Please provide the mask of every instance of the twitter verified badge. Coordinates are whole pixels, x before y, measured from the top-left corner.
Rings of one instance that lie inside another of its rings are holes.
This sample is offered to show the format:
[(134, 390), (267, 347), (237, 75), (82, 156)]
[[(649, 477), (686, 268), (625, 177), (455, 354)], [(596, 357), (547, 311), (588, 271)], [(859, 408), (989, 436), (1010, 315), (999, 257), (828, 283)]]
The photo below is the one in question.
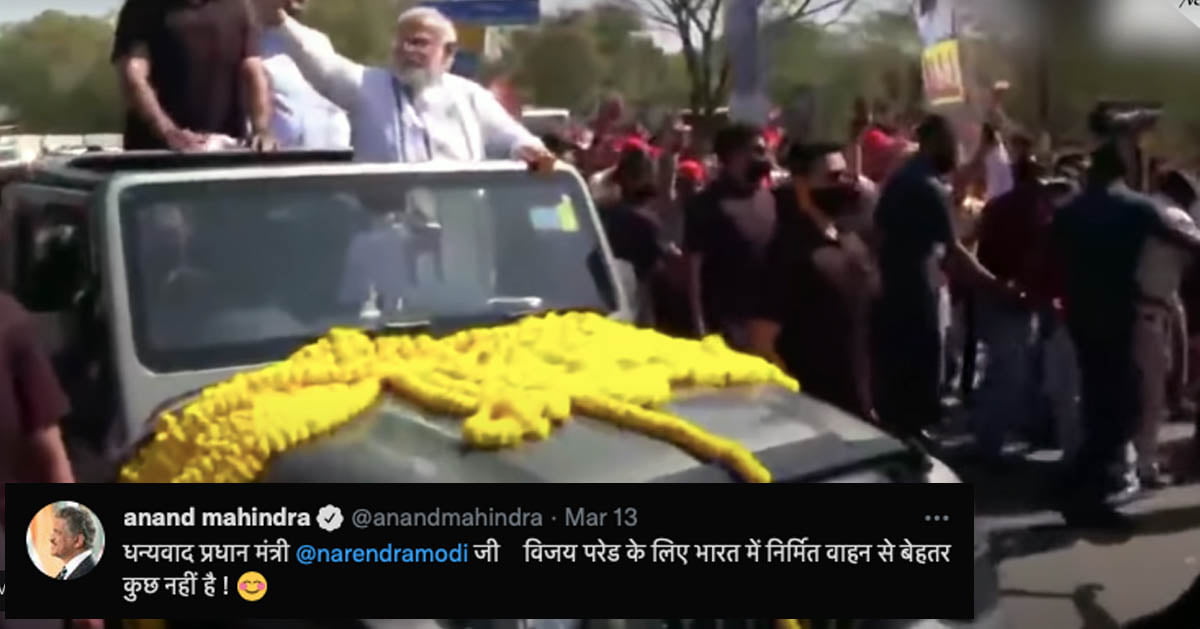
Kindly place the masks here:
[(342, 512), (340, 508), (332, 504), (328, 504), (319, 510), (316, 518), (318, 526), (324, 531), (331, 532), (338, 530), (341, 526), (344, 520)]

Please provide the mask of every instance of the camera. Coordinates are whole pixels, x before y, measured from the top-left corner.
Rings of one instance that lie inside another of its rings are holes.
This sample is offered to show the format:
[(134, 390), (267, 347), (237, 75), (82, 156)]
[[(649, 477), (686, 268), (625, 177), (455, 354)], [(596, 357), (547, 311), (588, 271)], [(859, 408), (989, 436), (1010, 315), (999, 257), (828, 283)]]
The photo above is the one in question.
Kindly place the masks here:
[(1139, 133), (1147, 131), (1154, 127), (1162, 116), (1163, 108), (1161, 103), (1151, 102), (1105, 101), (1097, 104), (1089, 116), (1088, 126), (1093, 133), (1103, 138)]

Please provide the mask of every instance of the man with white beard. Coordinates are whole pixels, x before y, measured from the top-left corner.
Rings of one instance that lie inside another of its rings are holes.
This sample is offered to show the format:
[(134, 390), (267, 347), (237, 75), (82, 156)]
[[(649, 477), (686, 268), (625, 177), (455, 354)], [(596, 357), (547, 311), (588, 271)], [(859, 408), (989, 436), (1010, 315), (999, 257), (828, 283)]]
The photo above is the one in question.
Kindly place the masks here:
[(321, 34), (297, 22), (285, 9), (289, 0), (278, 0), (281, 5), (274, 13), (272, 20), (284, 37), (287, 50), (304, 76), (322, 95), (349, 113), (352, 145), (358, 162), (484, 161), (488, 147), (506, 147), (511, 158), (526, 161), (542, 170), (551, 168), (556, 158), (538, 139), (508, 113), (491, 92), (475, 82), (449, 73), (458, 39), (453, 24), (435, 8), (419, 7), (404, 11), (397, 20), (391, 68), (362, 66), (336, 53)]

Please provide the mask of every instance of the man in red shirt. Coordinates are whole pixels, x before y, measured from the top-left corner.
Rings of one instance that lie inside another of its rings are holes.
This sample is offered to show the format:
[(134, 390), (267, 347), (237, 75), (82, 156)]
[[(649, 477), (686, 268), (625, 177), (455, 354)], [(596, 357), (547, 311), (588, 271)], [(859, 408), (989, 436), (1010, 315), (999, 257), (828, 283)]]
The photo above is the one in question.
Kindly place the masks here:
[[(1005, 438), (1015, 422), (1034, 415), (1036, 396), (1034, 372), (1035, 313), (1029, 305), (1010, 302), (1001, 303), (982, 295), (977, 303), (980, 336), (987, 349), (987, 366), (975, 400), (972, 421), (977, 443), (984, 458), (995, 463), (1000, 459)], [(1047, 211), (1045, 207), (1047, 200), (1040, 181), (1041, 172), (1034, 161), (1028, 159), (1016, 167), (1018, 181), (1014, 188), (989, 202), (983, 209), (979, 229), (978, 260), (987, 270), (1004, 282), (1026, 288), (1038, 282), (1040, 261), (1033, 243), (1037, 242)]]

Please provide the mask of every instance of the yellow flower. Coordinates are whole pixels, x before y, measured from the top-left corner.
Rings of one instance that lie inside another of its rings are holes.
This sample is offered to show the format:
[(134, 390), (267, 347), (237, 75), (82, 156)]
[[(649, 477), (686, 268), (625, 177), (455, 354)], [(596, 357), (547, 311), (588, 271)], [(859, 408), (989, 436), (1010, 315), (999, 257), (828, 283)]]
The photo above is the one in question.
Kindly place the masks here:
[(163, 413), (153, 438), (120, 472), (122, 482), (237, 482), (254, 480), (265, 470), (271, 457), (329, 433), (357, 417), (374, 404), (385, 389), (431, 411), (463, 417), (462, 436), (469, 445), (482, 448), (506, 448), (551, 437), (555, 428), (578, 413), (669, 442), (701, 459), (721, 464), (748, 482), (770, 482), (770, 472), (743, 446), (660, 409), (676, 395), (673, 387), (773, 384), (796, 391), (799, 385), (768, 362), (732, 351), (718, 336), (696, 341), (678, 339), (613, 321), (596, 314), (573, 313), (524, 319), (508, 326), (466, 330), (438, 340), (425, 335), (371, 338), (359, 330), (339, 328), (278, 364), (238, 376), (207, 389), (176, 413)]

